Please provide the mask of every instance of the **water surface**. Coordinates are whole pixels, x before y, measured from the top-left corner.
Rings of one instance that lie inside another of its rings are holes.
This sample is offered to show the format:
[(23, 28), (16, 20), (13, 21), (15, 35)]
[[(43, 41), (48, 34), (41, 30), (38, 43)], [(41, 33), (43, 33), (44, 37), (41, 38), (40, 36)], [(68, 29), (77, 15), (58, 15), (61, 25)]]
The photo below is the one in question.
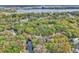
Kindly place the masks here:
[(70, 12), (79, 11), (79, 9), (30, 9), (22, 10), (24, 9), (20, 9), (15, 11), (20, 12), (32, 13), (31, 12), (37, 13), (46, 12), (44, 13), (49, 12)]

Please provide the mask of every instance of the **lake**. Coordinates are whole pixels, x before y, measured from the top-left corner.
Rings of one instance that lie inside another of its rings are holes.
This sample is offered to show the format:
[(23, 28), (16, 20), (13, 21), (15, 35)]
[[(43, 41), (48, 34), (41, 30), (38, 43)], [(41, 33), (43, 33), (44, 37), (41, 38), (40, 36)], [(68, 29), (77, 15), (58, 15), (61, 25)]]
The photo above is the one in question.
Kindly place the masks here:
[(79, 11), (79, 9), (28, 9), (24, 10), (22, 9), (18, 9), (20, 10), (16, 10), (16, 12), (22, 12), (31, 13), (32, 12), (37, 13), (46, 12), (44, 13), (49, 12), (70, 12)]

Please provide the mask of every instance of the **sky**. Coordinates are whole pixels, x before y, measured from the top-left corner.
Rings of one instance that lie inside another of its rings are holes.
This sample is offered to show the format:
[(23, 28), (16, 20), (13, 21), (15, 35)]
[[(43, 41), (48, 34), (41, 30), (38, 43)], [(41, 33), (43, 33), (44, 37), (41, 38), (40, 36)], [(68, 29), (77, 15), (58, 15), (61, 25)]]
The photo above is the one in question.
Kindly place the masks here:
[(79, 5), (79, 0), (0, 0), (0, 5)]

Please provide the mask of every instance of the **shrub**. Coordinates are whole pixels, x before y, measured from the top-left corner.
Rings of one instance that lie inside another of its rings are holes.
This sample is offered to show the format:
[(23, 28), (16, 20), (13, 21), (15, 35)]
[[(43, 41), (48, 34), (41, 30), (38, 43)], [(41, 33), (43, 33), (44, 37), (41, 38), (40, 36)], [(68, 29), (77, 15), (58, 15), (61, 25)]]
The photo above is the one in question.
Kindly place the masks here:
[(71, 52), (71, 45), (70, 45), (67, 37), (63, 35), (55, 35), (50, 42), (46, 43), (46, 48), (47, 48), (49, 52), (52, 52), (59, 53), (57, 52), (62, 53), (66, 53)]

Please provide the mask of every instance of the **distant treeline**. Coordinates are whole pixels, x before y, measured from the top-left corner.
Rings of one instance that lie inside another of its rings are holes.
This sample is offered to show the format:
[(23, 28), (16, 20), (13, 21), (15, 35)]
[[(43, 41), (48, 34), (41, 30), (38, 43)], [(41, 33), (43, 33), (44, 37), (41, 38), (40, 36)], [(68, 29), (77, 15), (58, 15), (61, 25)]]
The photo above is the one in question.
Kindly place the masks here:
[(8, 8), (17, 10), (18, 9), (26, 9), (24, 10), (29, 9), (79, 9), (79, 5), (0, 5), (0, 10), (2, 6), (2, 8)]
[(35, 7), (33, 8), (29, 8), (32, 9), (79, 9), (79, 7), (39, 7), (41, 8), (37, 7), (39, 8)]

